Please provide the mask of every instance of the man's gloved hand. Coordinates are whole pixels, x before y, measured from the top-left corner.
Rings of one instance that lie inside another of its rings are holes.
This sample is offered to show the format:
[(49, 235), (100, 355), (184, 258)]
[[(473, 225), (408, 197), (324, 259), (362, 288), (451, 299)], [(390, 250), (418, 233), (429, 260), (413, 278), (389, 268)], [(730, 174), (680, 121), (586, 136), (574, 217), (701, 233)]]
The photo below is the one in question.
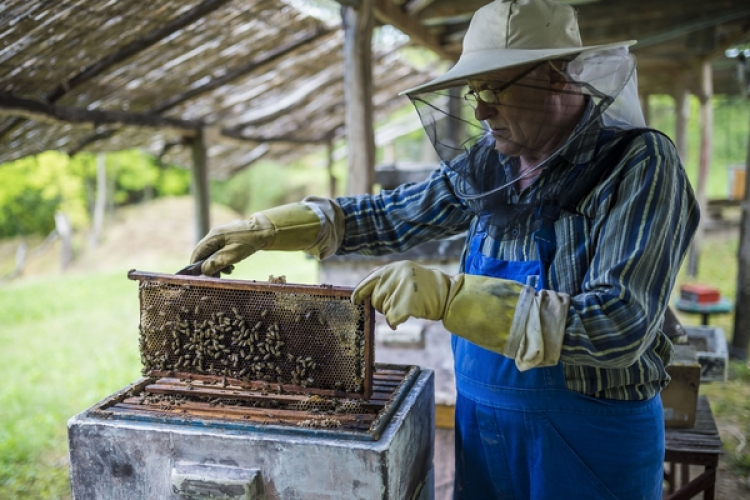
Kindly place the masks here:
[(229, 266), (242, 260), (260, 250), (305, 250), (315, 245), (321, 229), (320, 217), (308, 206), (301, 202), (273, 208), (256, 213), (247, 220), (237, 220), (228, 224), (214, 227), (197, 245), (191, 256), (191, 263), (204, 259), (201, 270), (203, 274), (210, 276)]
[(449, 276), (437, 270), (429, 269), (410, 261), (402, 261), (384, 266), (367, 276), (355, 289), (351, 300), (360, 304), (369, 296), (373, 307), (384, 314), (387, 322), (393, 328), (412, 317), (433, 320), (442, 320), (446, 329), (482, 347), (515, 359), (518, 367), (523, 370), (538, 366), (555, 365), (559, 360), (569, 304), (569, 295), (543, 290), (537, 295), (533, 289), (511, 280), (463, 274)]

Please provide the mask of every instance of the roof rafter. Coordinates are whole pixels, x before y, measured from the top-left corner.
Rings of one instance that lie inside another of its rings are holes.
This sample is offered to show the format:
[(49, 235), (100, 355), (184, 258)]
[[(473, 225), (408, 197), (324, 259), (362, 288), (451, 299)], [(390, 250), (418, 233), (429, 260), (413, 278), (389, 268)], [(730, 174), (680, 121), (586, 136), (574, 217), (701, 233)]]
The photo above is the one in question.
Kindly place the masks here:
[(219, 77), (211, 80), (205, 84), (169, 99), (157, 105), (153, 108), (153, 112), (160, 113), (168, 110), (189, 99), (194, 98), (211, 91), (221, 86), (229, 83), (249, 73), (262, 66), (273, 62), (301, 47), (318, 40), (323, 37), (332, 33), (331, 30), (321, 28), (310, 33), (306, 33), (288, 42), (260, 55)]
[(76, 124), (89, 123), (94, 125), (107, 124), (114, 124), (122, 126), (135, 126), (168, 129), (173, 129), (188, 135), (193, 134), (203, 126), (201, 122), (164, 117), (157, 114), (147, 113), (132, 113), (120, 111), (88, 110), (45, 103), (28, 99), (16, 97), (8, 93), (0, 92), (0, 112), (10, 114), (40, 121), (59, 121)]
[[(209, 13), (223, 6), (231, 0), (205, 0), (201, 4), (171, 20), (161, 27), (146, 34), (125, 45), (118, 50), (104, 57), (95, 63), (83, 69), (73, 77), (61, 83), (51, 92), (45, 95), (45, 100), (50, 103), (54, 103), (77, 86), (88, 81), (114, 66), (161, 41), (181, 29), (200, 19)], [(9, 123), (4, 129), (0, 130), (0, 141), (24, 122), (24, 118), (17, 118)]]
[[(322, 28), (303, 35), (291, 41), (261, 55), (242, 65), (230, 70), (220, 77), (211, 80), (205, 84), (173, 97), (155, 106), (152, 110), (151, 114), (159, 114), (167, 111), (182, 103), (207, 93), (231, 82), (245, 75), (266, 64), (272, 63), (293, 51), (333, 33), (331, 30)], [(110, 138), (118, 132), (114, 129), (98, 131), (83, 139), (73, 148), (68, 151), (68, 155), (74, 155), (93, 143)], [(232, 132), (224, 135), (237, 139)]]
[(438, 38), (420, 24), (420, 22), (413, 18), (401, 8), (389, 0), (374, 0), (374, 13), (377, 19), (382, 23), (392, 25), (410, 36), (413, 41), (434, 51), (442, 58), (452, 61), (457, 61), (458, 54), (447, 51)]

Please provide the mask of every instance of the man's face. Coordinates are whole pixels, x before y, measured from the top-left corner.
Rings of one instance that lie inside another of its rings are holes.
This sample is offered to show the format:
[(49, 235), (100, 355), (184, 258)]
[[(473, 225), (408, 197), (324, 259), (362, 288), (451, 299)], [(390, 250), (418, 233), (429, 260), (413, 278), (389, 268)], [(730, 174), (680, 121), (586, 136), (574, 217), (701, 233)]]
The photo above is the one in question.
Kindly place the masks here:
[[(556, 123), (550, 106), (551, 84), (549, 73), (550, 65), (546, 64), (526, 65), (488, 73), (480, 79), (470, 79), (467, 84), (481, 98), (476, 102), (475, 119), (486, 122), (495, 140), (495, 147), (501, 153), (512, 156), (536, 155), (549, 149), (549, 142), (555, 137), (557, 132), (554, 128)], [(480, 91), (503, 89), (492, 94)], [(514, 79), (518, 80), (508, 86)], [(488, 98), (483, 101), (482, 96)]]

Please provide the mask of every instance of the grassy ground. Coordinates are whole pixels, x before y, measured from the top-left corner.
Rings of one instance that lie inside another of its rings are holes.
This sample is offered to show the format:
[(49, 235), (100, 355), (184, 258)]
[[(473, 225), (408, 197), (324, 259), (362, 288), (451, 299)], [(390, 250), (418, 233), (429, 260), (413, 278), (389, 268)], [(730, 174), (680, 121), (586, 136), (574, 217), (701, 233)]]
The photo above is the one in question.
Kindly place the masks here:
[[(0, 365), (0, 472), (0, 499), (69, 499), (66, 422), (70, 417), (140, 377), (140, 363), (138, 355), (138, 314), (137, 283), (127, 279), (124, 269), (120, 272), (97, 273), (18, 281), (0, 289), (0, 343), (3, 353)], [(247, 266), (238, 270), (238, 276), (247, 279), (268, 279), (268, 269), (285, 270), (288, 280), (296, 282), (314, 282), (315, 263), (298, 254), (265, 254), (256, 259), (252, 270)]]
[[(69, 499), (69, 489), (66, 421), (71, 417), (140, 377), (138, 342), (139, 309), (137, 283), (126, 278), (129, 268), (158, 272), (174, 272), (186, 264), (192, 244), (192, 211), (190, 199), (162, 200), (147, 209), (137, 209), (118, 215), (109, 227), (106, 241), (94, 252), (79, 251), (77, 263), (66, 273), (59, 272), (56, 247), (29, 265), (28, 276), (0, 286), (0, 446), (0, 500)], [(267, 280), (270, 275), (286, 275), (288, 282), (313, 283), (317, 281), (317, 264), (300, 253), (262, 252), (239, 265), (232, 278)], [(216, 210), (214, 223), (235, 219), (237, 215)], [(13, 242), (0, 247), (0, 254), (13, 261), (13, 253), (6, 248), (18, 246)], [(156, 216), (146, 217), (144, 210), (157, 211)]]
[[(149, 235), (128, 225), (143, 224), (143, 215), (136, 212), (111, 226), (107, 242), (94, 254), (80, 256), (75, 268), (69, 273), (49, 272), (55, 261), (37, 276), (31, 276), (0, 286), (0, 396), (0, 499), (31, 500), (70, 498), (68, 474), (66, 422), (69, 418), (141, 376), (138, 355), (138, 315), (137, 284), (126, 278), (127, 270), (133, 267), (149, 271), (173, 272), (184, 264), (186, 250), (191, 246), (189, 230), (181, 243), (173, 237), (161, 242), (167, 227), (182, 227), (185, 223), (173, 218), (190, 218), (193, 210), (171, 202), (159, 207), (159, 226)], [(745, 446), (745, 437), (750, 434), (750, 370), (742, 362), (732, 362), (728, 382), (702, 385), (701, 392), (708, 395), (726, 445), (716, 498), (732, 499), (747, 498), (748, 491), (741, 484), (750, 472), (750, 447)], [(718, 286), (726, 296), (734, 298), (738, 238), (735, 233), (707, 235), (697, 281)], [(316, 263), (299, 253), (262, 252), (239, 265), (234, 277), (265, 280), (270, 275), (285, 274), (290, 282), (317, 283)], [(712, 319), (712, 324), (723, 328), (730, 339), (732, 334), (732, 314)], [(698, 324), (699, 317), (680, 315), (683, 324)], [(690, 281), (682, 271), (677, 284)], [(163, 254), (153, 253), (153, 248), (165, 248)]]

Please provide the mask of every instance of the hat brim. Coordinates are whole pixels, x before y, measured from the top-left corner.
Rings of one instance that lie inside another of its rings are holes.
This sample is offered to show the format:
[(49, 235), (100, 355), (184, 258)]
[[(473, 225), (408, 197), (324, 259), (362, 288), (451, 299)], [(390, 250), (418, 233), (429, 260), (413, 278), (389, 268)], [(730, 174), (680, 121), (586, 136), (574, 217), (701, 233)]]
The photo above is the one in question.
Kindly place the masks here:
[(526, 64), (559, 58), (571, 55), (576, 55), (587, 51), (634, 45), (637, 41), (631, 40), (627, 41), (593, 46), (552, 49), (497, 49), (478, 51), (462, 54), (458, 62), (442, 76), (419, 86), (403, 91), (398, 95), (407, 95), (416, 93), (443, 90), (453, 87), (465, 85), (467, 79), (491, 72)]

